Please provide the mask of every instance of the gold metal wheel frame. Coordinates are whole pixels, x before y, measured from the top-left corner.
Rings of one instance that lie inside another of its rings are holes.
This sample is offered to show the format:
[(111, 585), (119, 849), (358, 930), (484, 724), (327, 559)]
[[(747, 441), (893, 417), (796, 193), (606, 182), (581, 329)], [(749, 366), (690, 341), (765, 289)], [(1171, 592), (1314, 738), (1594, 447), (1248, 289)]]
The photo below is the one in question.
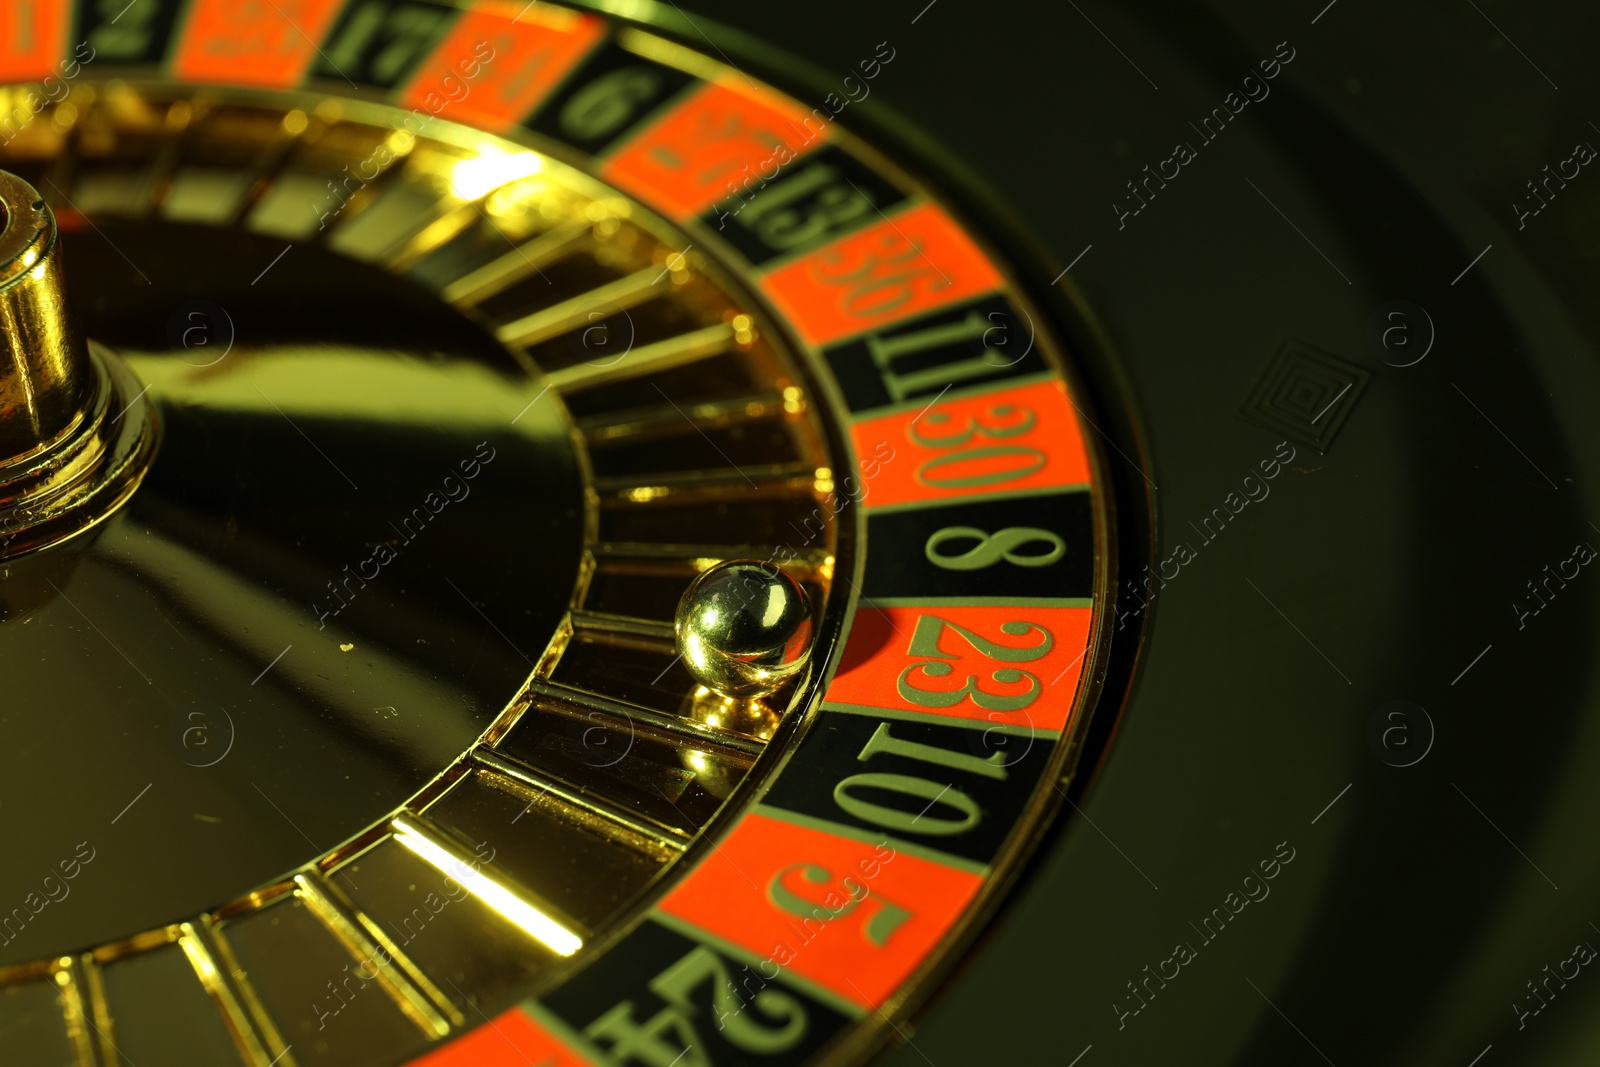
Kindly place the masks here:
[[(139, 274), (137, 249), (171, 226), (240, 230), (288, 246), (250, 286), (314, 253), (398, 278), (431, 292), (507, 354), (504, 367), (401, 381), (364, 353), (361, 373), (314, 375), (283, 418), (357, 404), (363, 384), (398, 406), (481, 404), (516, 427), (530, 410), (558, 425), (581, 481), (581, 543), (561, 617), (544, 649), (519, 649), (532, 673), (458, 755), (357, 832), (232, 899), (94, 944), (66, 943), (0, 971), (0, 1011), (47, 991), (77, 1063), (115, 1062), (154, 1035), (115, 1010), (133, 959), (181, 961), (151, 985), (188, 974), (211, 1013), (207, 1039), (248, 1063), (397, 1062), (437, 1040), (495, 1021), (436, 1053), (437, 1063), (478, 1062), (490, 1040), (579, 1062), (662, 1062), (706, 1042), (754, 1062), (854, 1056), (886, 1039), (878, 1024), (916, 1005), (1037, 839), (1077, 758), (1095, 689), (1110, 559), (1101, 459), (1085, 440), (1055, 342), (988, 253), (902, 172), (831, 125), (822, 144), (864, 170), (850, 184), (872, 212), (838, 199), (808, 207), (830, 225), (761, 262), (674, 193), (621, 192), (576, 168), (589, 154), (522, 130), (504, 137), (429, 117), (420, 137), (390, 104), (314, 93), (127, 79), (77, 82), (6, 145), (2, 163), (35, 183), (73, 237), (104, 240)], [(730, 558), (766, 559), (805, 583), (825, 610), (813, 669), (771, 699), (741, 702), (696, 688), (677, 662), (670, 607), (696, 573)], [(542, 10), (540, 26), (681, 74), (680, 88), (648, 101), (619, 141), (719, 117), (708, 96), (728, 93), (754, 108), (799, 108), (764, 87), (738, 88), (723, 68), (658, 39)], [(229, 375), (250, 375), (270, 408), (311, 358), (290, 343), (208, 364), (179, 335), (172, 351), (126, 351), (163, 419), (194, 405), (242, 411)], [(770, 932), (731, 894), (727, 927), (695, 917), (727, 890), (726, 864), (793, 928), (861, 925), (861, 947), (767, 953), (753, 946)], [(663, 804), (621, 791), (608, 763), (577, 775), (541, 767), (536, 739), (562, 736), (572, 752), (670, 771)], [(575, 860), (541, 880), (525, 839), (475, 837), (488, 805), (503, 827), (535, 822)], [(863, 278), (860, 326), (842, 325), (804, 300), (811, 279)], [(545, 94), (559, 103), (619, 70), (579, 51)], [(828, 192), (843, 165), (809, 144), (781, 177)], [(485, 4), (440, 28), (418, 55), (463, 48), (469, 19), (521, 19)], [(748, 865), (780, 831), (819, 850), (763, 874)], [(308, 1022), (283, 1008), (309, 972), (331, 980)], [(825, 795), (843, 813), (819, 816), (805, 783), (843, 768)], [(360, 0), (328, 18), (331, 44), (362, 18)], [(927, 276), (927, 284), (884, 279), (872, 255)], [(333, 968), (306, 968), (297, 947), (314, 937)], [(842, 361), (864, 359), (880, 378), (866, 387)], [(955, 667), (974, 671), (967, 690), (939, 684)], [(619, 174), (615, 145), (588, 168)], [(458, 588), (490, 636), (496, 621)], [(925, 558), (888, 575), (888, 556)], [(181, 24), (166, 64), (182, 67)], [(919, 762), (951, 781), (909, 774)]]

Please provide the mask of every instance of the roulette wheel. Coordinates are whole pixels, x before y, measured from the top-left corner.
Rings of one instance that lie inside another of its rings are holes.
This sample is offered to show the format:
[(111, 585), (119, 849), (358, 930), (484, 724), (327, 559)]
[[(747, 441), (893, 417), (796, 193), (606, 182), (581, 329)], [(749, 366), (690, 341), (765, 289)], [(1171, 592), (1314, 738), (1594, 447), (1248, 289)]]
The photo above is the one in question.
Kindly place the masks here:
[(1594, 261), (1584, 172), (1600, 134), (1582, 115), (1584, 12), (1539, 27), (1502, 5), (1378, 12), (1360, 4), (901, 5), (393, 0), (20, 0), (0, 11), (0, 318), (0, 663), (5, 864), (0, 865), (0, 1044), (6, 1064), (628, 1064), (1056, 1062), (1590, 1062), (1597, 1053), (1593, 828), (1595, 578)]

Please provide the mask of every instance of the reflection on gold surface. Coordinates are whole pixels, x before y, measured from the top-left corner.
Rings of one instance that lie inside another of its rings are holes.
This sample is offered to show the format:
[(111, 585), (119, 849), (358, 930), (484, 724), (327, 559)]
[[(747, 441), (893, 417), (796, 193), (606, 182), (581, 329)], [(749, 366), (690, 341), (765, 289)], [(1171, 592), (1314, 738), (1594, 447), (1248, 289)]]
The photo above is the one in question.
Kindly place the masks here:
[(400, 816), (393, 822), (398, 831), (395, 840), (464, 888), (508, 920), (561, 956), (571, 956), (583, 946), (582, 938), (475, 867), (460, 860), (431, 840), (417, 827)]
[(207, 994), (217, 1006), (234, 1041), (254, 1063), (266, 1062), (271, 1054), (258, 1038), (245, 1012), (194, 924), (185, 922), (180, 925), (179, 945), (196, 973)]
[(122, 428), (115, 426), (144, 395), (125, 368), (101, 347), (89, 348), (79, 334), (67, 306), (56, 217), (34, 187), (11, 172), (0, 170), (0, 534), (0, 553), (10, 556), (49, 546), (97, 524), (127, 498), (142, 476), (152, 448), (145, 404), (140, 404)]
[(542, 158), (534, 152), (507, 153), (486, 149), (483, 154), (458, 161), (452, 169), (450, 184), (455, 195), (461, 200), (475, 200), (504, 185), (539, 173), (542, 169)]
[[(684, 714), (686, 718), (711, 726), (767, 741), (772, 738), (782, 717), (781, 709), (773, 707), (760, 698), (743, 698), (719, 693), (703, 685), (697, 685), (685, 702)], [(690, 758), (698, 754), (690, 752)]]

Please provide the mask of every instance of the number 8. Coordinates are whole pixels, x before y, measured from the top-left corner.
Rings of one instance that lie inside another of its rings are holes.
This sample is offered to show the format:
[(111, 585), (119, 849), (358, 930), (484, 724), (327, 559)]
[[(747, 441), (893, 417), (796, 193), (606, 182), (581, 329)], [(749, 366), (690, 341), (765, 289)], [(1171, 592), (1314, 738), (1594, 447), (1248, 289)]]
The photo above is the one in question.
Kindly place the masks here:
[[(1063, 538), (1048, 530), (1031, 527), (1008, 527), (991, 534), (979, 528), (966, 526), (954, 526), (941, 529), (930, 536), (925, 545), (926, 559), (943, 569), (961, 571), (982, 569), (1002, 561), (1023, 567), (1043, 567), (1054, 563), (1064, 557), (1066, 546)], [(940, 549), (949, 542), (972, 539), (979, 543), (964, 552), (953, 555), (944, 554)], [(1034, 542), (1044, 542), (1048, 547), (1042, 552), (1019, 553), (1017, 549)]]

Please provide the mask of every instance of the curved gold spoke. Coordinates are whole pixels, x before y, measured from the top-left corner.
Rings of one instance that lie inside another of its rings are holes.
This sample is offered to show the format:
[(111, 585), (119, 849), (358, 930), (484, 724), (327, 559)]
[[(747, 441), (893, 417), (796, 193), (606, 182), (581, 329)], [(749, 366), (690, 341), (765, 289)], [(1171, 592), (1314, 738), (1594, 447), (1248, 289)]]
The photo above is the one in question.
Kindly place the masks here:
[(584, 635), (636, 647), (673, 654), (676, 650), (676, 639), (672, 624), (644, 618), (598, 612), (574, 611), (569, 613), (574, 627)]
[(288, 166), (307, 134), (314, 128), (320, 128), (322, 123), (312, 120), (296, 134), (285, 134), (267, 147), (258, 161), (246, 174), (245, 191), (222, 225), (239, 228), (267, 195), (277, 178)]
[(510, 322), (496, 329), (496, 338), (504, 344), (526, 347), (554, 338), (592, 322), (590, 315), (609, 314), (630, 309), (659, 294), (670, 290), (656, 288), (664, 272), (653, 267), (648, 267)]
[(539, 273), (542, 268), (581, 249), (592, 239), (592, 224), (582, 219), (562, 223), (512, 248), (489, 263), (462, 276), (444, 287), (440, 294), (444, 301), (462, 309), (468, 309), (526, 279)]
[(398, 273), (406, 270), (419, 260), (446, 244), (470, 227), (482, 215), (478, 202), (470, 202), (445, 211), (426, 223), (409, 236), (403, 239), (379, 260), (386, 270)]
[(369, 961), (376, 969), (379, 983), (404, 1014), (429, 1036), (445, 1036), (452, 1025), (461, 1026), (465, 1018), (444, 993), (422, 971), (378, 924), (355, 907), (336, 886), (318, 872), (296, 874), (294, 881), (297, 893), (311, 911), (358, 961)]
[(336, 241), (340, 233), (350, 228), (352, 224), (375, 205), (390, 186), (403, 178), (407, 161), (401, 157), (388, 164), (372, 178), (364, 181), (336, 211), (329, 212), (316, 230), (312, 231), (307, 239), (311, 243), (329, 244)]
[(647, 475), (624, 475), (596, 477), (593, 482), (596, 493), (633, 502), (645, 502), (670, 495), (676, 499), (717, 499), (733, 494), (784, 495), (807, 492), (815, 481), (815, 467), (801, 462), (724, 468), (673, 471)]
[(253, 1000), (248, 993), (247, 980), (238, 968), (227, 964), (219, 948), (219, 938), (214, 924), (203, 918), (199, 921), (182, 923), (178, 942), (206, 993), (218, 1010), (231, 1037), (251, 1067), (268, 1067), (275, 1062), (292, 1063), (292, 1057), (283, 1046), (281, 1039), (264, 1016), (248, 1011), (245, 1005)]
[[(679, 367), (726, 352), (735, 342), (735, 329), (725, 322), (645, 345), (618, 356), (600, 358), (547, 372), (547, 377), (558, 392), (569, 393), (622, 381)], [(587, 320), (580, 317), (579, 326)]]
[(601, 446), (614, 441), (648, 440), (680, 435), (692, 429), (700, 432), (783, 417), (785, 412), (783, 395), (776, 393), (762, 393), (679, 407), (667, 405), (636, 409), (578, 420), (578, 426), (592, 446)]
[(556, 683), (535, 681), (528, 686), (535, 706), (545, 711), (577, 719), (604, 720), (622, 729), (630, 730), (672, 743), (688, 745), (730, 762), (747, 765), (755, 760), (765, 748), (765, 743), (740, 734), (634, 704)]
[(505, 783), (513, 783), (522, 789), (511, 790), (520, 798), (547, 797), (572, 809), (601, 818), (662, 850), (675, 854), (685, 849), (693, 837), (682, 828), (653, 820), (604, 795), (493, 749), (478, 748), (472, 757), (486, 773), (483, 780), (505, 790)]
[(592, 549), (600, 567), (633, 573), (664, 573), (683, 576), (686, 580), (718, 563), (735, 559), (775, 560), (782, 554), (781, 568), (802, 577), (817, 574), (825, 570), (831, 574), (833, 555), (825, 548), (811, 548), (783, 551), (776, 545), (700, 545), (639, 542), (599, 542)]

